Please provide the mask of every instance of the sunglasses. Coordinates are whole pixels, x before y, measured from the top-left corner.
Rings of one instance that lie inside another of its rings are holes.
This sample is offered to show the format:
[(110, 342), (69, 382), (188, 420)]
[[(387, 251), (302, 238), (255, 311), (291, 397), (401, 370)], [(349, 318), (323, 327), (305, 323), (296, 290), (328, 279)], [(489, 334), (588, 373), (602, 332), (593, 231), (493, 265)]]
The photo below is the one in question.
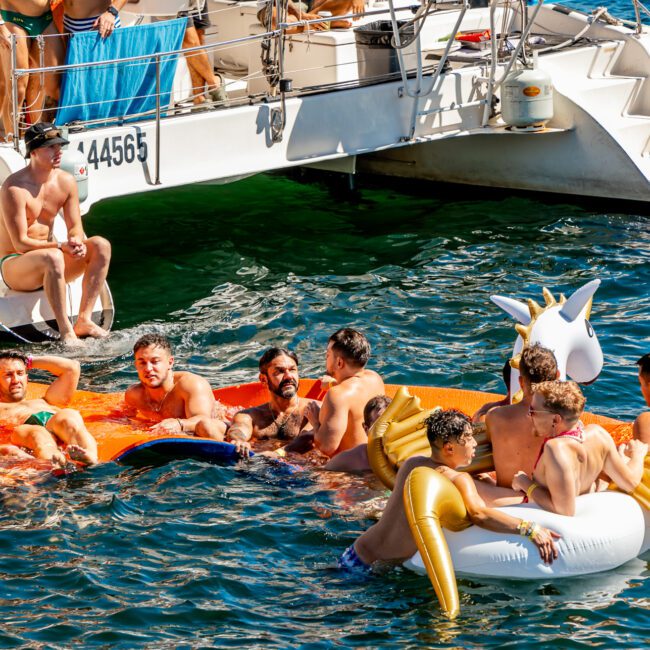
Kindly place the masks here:
[(541, 413), (549, 413), (554, 415), (558, 414), (557, 413), (547, 410), (539, 409), (535, 409), (531, 406), (530, 405), (528, 412), (529, 417), (533, 417), (538, 414)]

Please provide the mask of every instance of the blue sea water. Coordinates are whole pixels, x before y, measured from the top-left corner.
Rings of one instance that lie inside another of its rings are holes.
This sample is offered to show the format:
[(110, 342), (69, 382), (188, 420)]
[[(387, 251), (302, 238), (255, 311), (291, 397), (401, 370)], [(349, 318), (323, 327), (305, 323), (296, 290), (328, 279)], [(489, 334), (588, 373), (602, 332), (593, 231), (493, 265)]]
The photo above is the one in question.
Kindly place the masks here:
[[(633, 361), (650, 349), (650, 229), (647, 215), (594, 202), (434, 186), (362, 183), (356, 194), (345, 196), (325, 183), (304, 183), (294, 177), (260, 176), (228, 186), (184, 188), (97, 205), (87, 219), (87, 231), (107, 235), (115, 249), (110, 281), (118, 310), (115, 331), (108, 341), (91, 343), (82, 355), (82, 388), (121, 391), (135, 379), (129, 348), (138, 336), (154, 329), (170, 336), (179, 366), (204, 374), (215, 387), (255, 380), (257, 358), (268, 345), (284, 344), (300, 352), (303, 376), (321, 374), (328, 335), (347, 324), (365, 330), (374, 348), (371, 363), (388, 381), (501, 391), (499, 371), (515, 340), (512, 320), (488, 301), (491, 293), (541, 300), (541, 287), (568, 294), (594, 277), (603, 281), (594, 299), (592, 322), (605, 353), (604, 373), (587, 391), (590, 409), (630, 420), (643, 408)], [(308, 472), (298, 477), (281, 475), (261, 462), (225, 468), (195, 461), (177, 461), (160, 467), (132, 468), (109, 464), (60, 479), (45, 477), (36, 483), (0, 491), (0, 648), (334, 648), (500, 648), (644, 648), (650, 632), (650, 577), (647, 560), (641, 558), (609, 573), (549, 583), (460, 579), (461, 617), (452, 623), (442, 616), (427, 580), (399, 568), (368, 578), (349, 578), (328, 566), (370, 524), (367, 501), (383, 494), (372, 480)], [(621, 5), (610, 5), (613, 13), (625, 14)]]

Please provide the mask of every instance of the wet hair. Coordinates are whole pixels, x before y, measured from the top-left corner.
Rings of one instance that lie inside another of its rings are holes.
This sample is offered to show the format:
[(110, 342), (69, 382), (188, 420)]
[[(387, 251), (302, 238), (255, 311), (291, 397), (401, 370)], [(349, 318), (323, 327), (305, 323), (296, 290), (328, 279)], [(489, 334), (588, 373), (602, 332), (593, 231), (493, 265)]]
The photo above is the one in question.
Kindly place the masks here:
[(159, 347), (167, 351), (171, 355), (173, 354), (170, 342), (164, 335), (155, 333), (147, 334), (139, 338), (134, 345), (133, 350), (133, 354), (136, 354), (139, 349), (150, 347)]
[(365, 405), (363, 413), (364, 426), (369, 430), (380, 416), (381, 416), (392, 400), (387, 395), (379, 395), (370, 399)]
[(454, 409), (447, 409), (445, 410), (438, 410), (431, 414), (425, 421), (427, 432), (427, 437), (432, 448), (435, 446), (441, 447), (448, 442), (459, 442), (464, 438), (473, 434), (470, 417), (458, 410)]
[(522, 353), (519, 367), (520, 375), (531, 384), (556, 380), (558, 370), (556, 358), (551, 350), (542, 346), (538, 343), (524, 349)]
[(650, 377), (650, 353), (646, 353), (635, 362), (640, 368), (640, 372), (642, 375)]
[(22, 361), (26, 367), (28, 363), (28, 359), (27, 355), (17, 351), (7, 350), (2, 350), (0, 353), (0, 361), (5, 360), (17, 360)]
[(274, 359), (280, 356), (286, 356), (290, 358), (299, 366), (299, 359), (296, 353), (285, 348), (274, 347), (265, 351), (259, 361), (259, 371), (265, 374), (269, 366)]
[(586, 400), (580, 388), (576, 382), (572, 381), (567, 381), (553, 380), (539, 383), (533, 386), (533, 392), (542, 396), (544, 400), (544, 408), (553, 413), (559, 414), (567, 421), (577, 420), (581, 414), (585, 406)]
[(370, 345), (365, 335), (351, 328), (342, 328), (330, 336), (329, 340), (332, 344), (332, 349), (350, 363), (356, 366), (364, 367), (367, 363), (370, 357), (371, 349)]

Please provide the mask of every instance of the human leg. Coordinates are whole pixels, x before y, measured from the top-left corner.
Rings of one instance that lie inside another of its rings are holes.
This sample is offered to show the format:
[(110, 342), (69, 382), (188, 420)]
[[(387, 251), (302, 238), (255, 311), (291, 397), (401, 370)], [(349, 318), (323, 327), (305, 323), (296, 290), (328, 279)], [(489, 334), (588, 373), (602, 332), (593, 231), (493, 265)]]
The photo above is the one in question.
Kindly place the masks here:
[(1, 269), (4, 280), (8, 287), (17, 291), (33, 291), (43, 287), (56, 319), (62, 342), (71, 342), (77, 339), (66, 312), (65, 277), (65, 262), (63, 252), (57, 249), (52, 248), (31, 251), (4, 261)]
[[(13, 117), (13, 92), (11, 71), (12, 67), (12, 56), (11, 51), (0, 47), (0, 60), (4, 73), (6, 92), (3, 104), (2, 119), (6, 139), (10, 140), (9, 135), (13, 135), (14, 128)], [(4, 26), (16, 37), (16, 63), (18, 69), (27, 69), (29, 65), (29, 51), (27, 34), (22, 28), (7, 21)], [(20, 116), (25, 97), (28, 81), (28, 76), (23, 76), (17, 79), (17, 110)]]
[(49, 431), (55, 435), (67, 445), (67, 450), (72, 459), (88, 464), (93, 464), (98, 463), (97, 444), (93, 436), (89, 433), (79, 412), (73, 409), (66, 408), (61, 410), (51, 417), (47, 425)]
[(11, 444), (0, 444), (0, 460), (26, 460), (33, 459), (34, 457), (21, 449), (21, 448), (15, 445)]
[[(54, 67), (63, 65), (65, 61), (67, 40), (65, 35), (59, 34), (53, 22), (45, 32), (45, 67)], [(59, 101), (60, 95), (60, 85), (62, 77), (62, 73), (58, 72), (45, 73), (44, 104), (44, 108), (46, 112), (52, 111), (52, 115), (46, 115), (46, 119), (54, 118), (54, 111)]]
[(66, 462), (65, 455), (60, 451), (52, 434), (43, 426), (23, 424), (14, 428), (11, 437), (11, 442), (15, 445), (25, 447), (31, 450), (36, 458), (51, 461), (53, 465), (64, 466)]
[(82, 292), (79, 314), (74, 327), (74, 331), (77, 336), (105, 337), (107, 332), (92, 321), (92, 311), (106, 279), (111, 257), (111, 247), (109, 241), (97, 235), (85, 240), (86, 250), (86, 255), (81, 261), (66, 257), (65, 280), (69, 281), (83, 273)]
[[(207, 85), (209, 95), (213, 101), (225, 101), (227, 98), (221, 84), (220, 78), (215, 75), (206, 52), (202, 50), (185, 54), (192, 78), (194, 94), (198, 95), (202, 94), (205, 87)], [(202, 44), (196, 29), (193, 25), (188, 24), (185, 33), (182, 46), (185, 49), (198, 47)]]
[(203, 418), (196, 423), (194, 433), (198, 437), (211, 439), (223, 442), (226, 430), (226, 424), (220, 420), (213, 418)]

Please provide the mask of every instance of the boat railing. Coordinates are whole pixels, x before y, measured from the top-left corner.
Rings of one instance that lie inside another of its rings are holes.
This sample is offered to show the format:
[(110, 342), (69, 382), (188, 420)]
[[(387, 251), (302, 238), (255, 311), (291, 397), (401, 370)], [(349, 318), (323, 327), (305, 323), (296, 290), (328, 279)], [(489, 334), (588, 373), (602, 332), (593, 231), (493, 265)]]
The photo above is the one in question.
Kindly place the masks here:
[[(340, 89), (401, 79), (400, 96), (412, 99), (413, 103), (407, 134), (402, 140), (411, 140), (415, 137), (418, 121), (428, 115), (466, 108), (482, 108), (482, 125), (486, 126), (490, 118), (494, 95), (516, 61), (526, 55), (525, 45), (544, 0), (539, 0), (529, 16), (522, 16), (520, 33), (514, 51), (507, 53), (503, 47), (504, 33), (498, 34), (496, 12), (498, 7), (506, 7), (505, 11), (516, 11), (517, 3), (510, 0), (491, 0), (489, 16), (491, 40), (489, 56), (477, 64), (485, 71), (475, 79), (487, 88), (476, 97), (458, 98), (448, 106), (433, 101), (428, 108), (422, 108), (421, 101), (442, 92), (443, 73), (447, 70), (451, 50), (470, 5), (470, 0), (448, 0), (444, 4), (429, 0), (420, 5), (397, 7), (389, 0), (389, 13), (393, 31), (392, 44), (396, 53), (399, 68), (397, 72), (366, 79), (359, 76), (347, 81), (336, 81), (293, 88), (289, 76), (296, 70), (287, 71), (285, 64), (285, 46), (292, 43), (290, 31), (301, 25), (307, 27), (312, 24), (386, 15), (386, 8), (339, 16), (322, 16), (315, 20), (289, 22), (285, 13), (279, 13), (277, 28), (262, 27), (262, 32), (186, 48), (99, 61), (50, 66), (44, 66), (42, 46), (39, 67), (17, 68), (17, 35), (11, 35), (11, 90), (13, 133), (20, 133), (20, 108), (18, 104), (18, 79), (26, 75), (64, 74), (71, 71), (118, 65), (144, 65), (154, 63), (156, 72), (155, 93), (150, 98), (155, 100), (155, 108), (123, 115), (75, 122), (72, 127), (80, 129), (155, 119), (156, 143), (160, 144), (160, 126), (163, 119), (192, 112), (194, 106), (171, 101), (169, 106), (164, 103), (161, 88), (161, 66), (167, 59), (232, 48), (249, 47), (252, 42), (260, 42), (260, 57), (263, 43), (275, 42), (273, 74), (263, 68), (254, 72), (250, 70), (242, 79), (249, 83), (257, 75), (266, 79), (265, 90), (258, 94), (250, 92), (229, 103), (234, 106), (262, 101), (269, 103), (280, 102), (270, 110), (273, 141), (280, 142), (286, 119), (286, 97)], [(423, 66), (423, 49), (420, 36), (424, 22), (435, 10), (452, 6), (459, 11), (442, 53), (435, 64)], [(415, 69), (405, 63), (404, 48), (415, 44)], [(407, 37), (397, 18), (405, 13), (409, 14), (405, 22), (414, 24), (414, 32)], [(318, 32), (307, 32), (297, 35), (308, 43)], [(637, 12), (644, 11), (650, 14), (640, 0), (633, 0)], [(96, 103), (107, 103), (119, 100), (108, 97)], [(19, 151), (19, 138), (13, 138), (14, 148)], [(336, 65), (359, 64), (358, 59)], [(158, 145), (156, 151), (156, 169), (159, 169)], [(276, 0), (279, 7), (286, 6), (285, 0)], [(209, 103), (207, 108), (218, 108), (215, 104)], [(91, 104), (79, 104), (73, 107), (83, 107)], [(61, 35), (36, 38), (53, 38)]]

